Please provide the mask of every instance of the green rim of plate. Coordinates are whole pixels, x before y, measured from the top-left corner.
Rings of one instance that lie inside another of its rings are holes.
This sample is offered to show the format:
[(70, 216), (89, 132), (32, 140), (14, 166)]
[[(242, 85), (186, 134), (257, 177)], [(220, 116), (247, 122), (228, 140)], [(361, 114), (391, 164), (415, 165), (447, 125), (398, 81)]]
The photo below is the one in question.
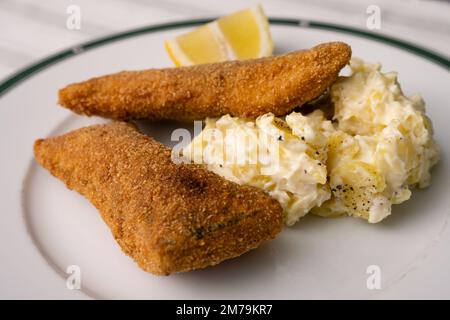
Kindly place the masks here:
[[(185, 20), (177, 22), (167, 23), (148, 26), (118, 33), (83, 43), (79, 45), (61, 51), (36, 62), (22, 69), (8, 77), (0, 83), (0, 96), (19, 83), (34, 74), (58, 62), (86, 51), (106, 44), (136, 36), (149, 33), (173, 29), (201, 25), (217, 18), (204, 18), (206, 19)], [(298, 19), (270, 18), (269, 20), (271, 25), (283, 25), (332, 31), (337, 31), (374, 40), (405, 50), (422, 57), (445, 68), (450, 71), (450, 60), (439, 54), (419, 46), (394, 38), (375, 33), (369, 32), (355, 28), (334, 24)]]

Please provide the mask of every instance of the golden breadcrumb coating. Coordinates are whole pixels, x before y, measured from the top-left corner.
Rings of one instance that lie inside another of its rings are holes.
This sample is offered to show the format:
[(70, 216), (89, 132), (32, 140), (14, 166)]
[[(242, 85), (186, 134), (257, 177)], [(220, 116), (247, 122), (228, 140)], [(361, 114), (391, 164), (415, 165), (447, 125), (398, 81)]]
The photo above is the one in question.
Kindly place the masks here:
[(200, 120), (209, 117), (217, 117), (227, 114), (240, 117), (251, 118), (270, 112), (276, 115), (282, 115), (322, 94), (336, 79), (340, 70), (350, 61), (351, 49), (346, 43), (333, 42), (319, 45), (309, 50), (298, 51), (278, 56), (242, 61), (233, 61), (177, 68), (153, 69), (142, 71), (126, 71), (93, 79), (70, 85), (59, 91), (59, 104), (80, 114), (95, 115), (119, 120), (134, 119), (150, 119), (155, 120), (166, 119), (182, 121)]
[(175, 272), (182, 272), (215, 265), (224, 260), (236, 257), (259, 246), (263, 242), (273, 238), (282, 230), (283, 218), (282, 208), (279, 203), (260, 190), (230, 182), (198, 165), (183, 164), (177, 165), (171, 161), (171, 150), (153, 139), (138, 132), (133, 125), (121, 122), (115, 122), (104, 125), (96, 125), (80, 129), (64, 135), (35, 142), (34, 151), (37, 161), (68, 186), (82, 194), (96, 206), (124, 252), (133, 258), (144, 271), (165, 275)]

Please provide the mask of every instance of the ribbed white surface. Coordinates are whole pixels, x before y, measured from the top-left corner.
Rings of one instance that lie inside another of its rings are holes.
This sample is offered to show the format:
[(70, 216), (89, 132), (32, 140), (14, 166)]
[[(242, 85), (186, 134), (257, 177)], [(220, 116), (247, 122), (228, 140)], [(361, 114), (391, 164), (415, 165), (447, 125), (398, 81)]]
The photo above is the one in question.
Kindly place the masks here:
[[(99, 36), (140, 26), (182, 19), (216, 16), (223, 15), (261, 2), (268, 16), (301, 18), (341, 24), (366, 29), (367, 7), (373, 3), (381, 8), (381, 29), (377, 32), (403, 39), (450, 56), (450, 3), (445, 1), (401, 0), (264, 0), (257, 1), (251, 0), (232, 1), (214, 0), (99, 0), (95, 1), (83, 0), (47, 0), (43, 1), (23, 0), (1, 0), (0, 5), (0, 79), (34, 61), (56, 51)], [(67, 7), (73, 3), (81, 7), (81, 30), (70, 30), (66, 29)]]

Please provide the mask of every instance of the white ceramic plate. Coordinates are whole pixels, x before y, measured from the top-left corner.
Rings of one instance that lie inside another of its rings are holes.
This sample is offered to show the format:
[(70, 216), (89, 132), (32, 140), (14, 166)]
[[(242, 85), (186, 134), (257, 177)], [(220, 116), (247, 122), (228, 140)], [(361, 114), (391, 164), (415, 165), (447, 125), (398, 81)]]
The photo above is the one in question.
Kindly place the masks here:
[[(57, 90), (66, 84), (126, 69), (172, 66), (162, 45), (164, 40), (206, 21), (190, 21), (135, 30), (96, 41), (59, 53), (24, 70), (0, 84), (0, 252), (0, 298), (136, 298), (165, 299), (269, 298), (450, 298), (450, 232), (448, 221), (450, 212), (449, 164), (450, 110), (448, 106), (450, 78), (448, 60), (425, 50), (394, 40), (356, 30), (323, 24), (277, 19), (272, 21), (272, 31), (277, 53), (309, 47), (324, 41), (345, 41), (352, 46), (354, 55), (373, 62), (382, 62), (385, 70), (398, 70), (405, 93), (422, 93), (435, 127), (436, 137), (442, 148), (442, 160), (434, 170), (431, 188), (415, 192), (411, 200), (404, 204), (395, 206), (393, 215), (381, 224), (371, 225), (356, 218), (326, 219), (309, 216), (303, 219), (295, 227), (285, 229), (277, 239), (241, 257), (204, 270), (164, 277), (155, 276), (141, 271), (132, 260), (122, 253), (94, 207), (81, 196), (66, 189), (64, 185), (35, 163), (32, 154), (32, 146), (35, 139), (61, 133), (104, 120), (78, 116), (56, 105)], [(170, 132), (179, 124), (169, 123), (144, 124), (148, 133), (170, 145)], [(66, 269), (70, 264), (81, 267), (81, 290), (69, 290), (66, 286)], [(366, 268), (376, 264), (381, 270), (381, 290), (368, 290)]]

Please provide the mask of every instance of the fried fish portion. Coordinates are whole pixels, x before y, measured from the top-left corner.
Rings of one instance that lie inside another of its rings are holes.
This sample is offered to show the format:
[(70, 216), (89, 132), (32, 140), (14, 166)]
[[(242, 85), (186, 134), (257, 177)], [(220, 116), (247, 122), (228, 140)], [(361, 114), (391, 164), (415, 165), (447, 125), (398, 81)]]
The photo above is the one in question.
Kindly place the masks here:
[(145, 119), (159, 120), (164, 119), (183, 121), (201, 120), (207, 117), (218, 117), (226, 114), (246, 118), (255, 118), (270, 111), (276, 115), (282, 115), (320, 96), (336, 79), (340, 70), (348, 63), (351, 57), (351, 49), (346, 43), (332, 42), (319, 45), (309, 50), (297, 51), (278, 56), (242, 61), (233, 61), (177, 68), (153, 69), (142, 71), (127, 71), (91, 79), (83, 82), (69, 85), (59, 91), (59, 104), (79, 114), (95, 115), (118, 120)]
[(34, 151), (37, 161), (70, 188), (82, 194), (96, 206), (123, 251), (134, 259), (143, 270), (156, 274), (165, 275), (175, 272), (182, 272), (215, 265), (224, 260), (236, 257), (259, 246), (263, 242), (273, 238), (282, 230), (283, 216), (281, 205), (262, 191), (230, 182), (198, 165), (174, 164), (171, 159), (171, 150), (153, 139), (140, 133), (133, 125), (122, 122), (115, 122), (105, 125), (96, 125), (80, 129), (64, 135), (35, 142)]

